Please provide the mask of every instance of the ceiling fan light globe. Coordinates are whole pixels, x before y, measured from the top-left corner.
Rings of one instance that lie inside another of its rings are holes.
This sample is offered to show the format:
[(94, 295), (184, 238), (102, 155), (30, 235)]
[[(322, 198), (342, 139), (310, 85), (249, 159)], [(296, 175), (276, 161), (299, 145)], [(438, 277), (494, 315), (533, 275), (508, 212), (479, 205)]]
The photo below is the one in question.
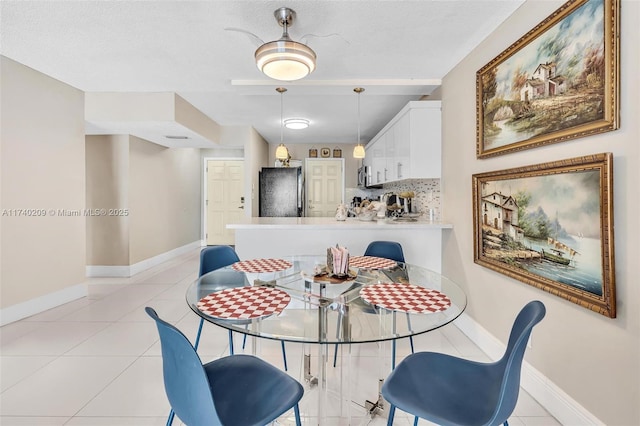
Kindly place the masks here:
[(316, 56), (314, 51), (304, 44), (288, 40), (278, 40), (263, 44), (255, 52), (256, 65), (264, 74), (273, 79), (285, 81), (294, 81), (305, 77), (315, 70)]

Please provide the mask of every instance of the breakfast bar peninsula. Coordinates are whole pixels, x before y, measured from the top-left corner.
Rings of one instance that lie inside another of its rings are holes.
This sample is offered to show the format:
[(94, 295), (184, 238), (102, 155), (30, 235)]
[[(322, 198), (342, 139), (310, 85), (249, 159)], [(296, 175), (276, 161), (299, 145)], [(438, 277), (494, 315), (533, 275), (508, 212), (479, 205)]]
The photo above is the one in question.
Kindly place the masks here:
[(253, 217), (237, 223), (228, 224), (227, 228), (235, 230), (236, 252), (243, 259), (286, 256), (325, 252), (327, 248), (338, 244), (347, 248), (352, 255), (362, 255), (371, 241), (379, 240), (396, 241), (402, 245), (406, 261), (436, 272), (441, 272), (442, 234), (453, 228), (451, 224), (424, 220), (408, 221), (399, 221), (390, 219), (367, 221), (350, 218), (342, 222), (330, 217)]

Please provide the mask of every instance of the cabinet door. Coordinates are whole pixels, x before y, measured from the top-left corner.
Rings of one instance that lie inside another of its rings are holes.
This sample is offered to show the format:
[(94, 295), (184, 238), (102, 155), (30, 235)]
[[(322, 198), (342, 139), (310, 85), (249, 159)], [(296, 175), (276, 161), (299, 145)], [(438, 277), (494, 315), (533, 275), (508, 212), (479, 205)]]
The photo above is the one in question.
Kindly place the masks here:
[(398, 120), (394, 126), (395, 132), (395, 149), (394, 170), (395, 176), (397, 180), (407, 179), (412, 177), (411, 160), (411, 148), (410, 144), (411, 140), (410, 123), (410, 112), (407, 112)]
[(362, 161), (363, 166), (368, 166), (370, 171), (372, 166), (373, 158), (373, 144), (374, 143), (370, 142), (366, 144), (365, 149), (365, 157)]
[(391, 182), (397, 180), (396, 169), (396, 149), (395, 130), (395, 126), (391, 126), (384, 134), (385, 148), (385, 164), (383, 178), (384, 182)]
[(371, 168), (371, 184), (376, 185), (384, 183), (384, 170), (386, 166), (385, 149), (385, 141), (384, 137), (378, 137), (373, 143), (371, 150), (372, 157)]
[(434, 107), (414, 109), (410, 111), (411, 116), (410, 123), (410, 148), (411, 178), (441, 178), (441, 115), (440, 102), (434, 103)]

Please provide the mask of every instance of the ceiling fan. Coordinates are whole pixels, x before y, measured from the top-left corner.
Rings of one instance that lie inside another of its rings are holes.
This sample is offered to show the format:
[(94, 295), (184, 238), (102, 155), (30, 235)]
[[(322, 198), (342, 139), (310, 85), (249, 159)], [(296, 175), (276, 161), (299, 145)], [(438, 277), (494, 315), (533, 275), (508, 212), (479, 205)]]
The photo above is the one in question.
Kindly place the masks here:
[(286, 7), (282, 7), (274, 11), (274, 16), (279, 25), (283, 28), (283, 33), (279, 39), (265, 43), (261, 38), (246, 30), (238, 28), (225, 28), (225, 30), (242, 32), (247, 35), (258, 47), (254, 54), (257, 67), (267, 76), (277, 80), (288, 81), (298, 80), (305, 77), (316, 69), (316, 53), (304, 43), (305, 39), (309, 37), (324, 37), (333, 36), (339, 34), (331, 34), (324, 36), (309, 34), (304, 35), (299, 43), (289, 38), (288, 29), (294, 22), (296, 15), (295, 11)]

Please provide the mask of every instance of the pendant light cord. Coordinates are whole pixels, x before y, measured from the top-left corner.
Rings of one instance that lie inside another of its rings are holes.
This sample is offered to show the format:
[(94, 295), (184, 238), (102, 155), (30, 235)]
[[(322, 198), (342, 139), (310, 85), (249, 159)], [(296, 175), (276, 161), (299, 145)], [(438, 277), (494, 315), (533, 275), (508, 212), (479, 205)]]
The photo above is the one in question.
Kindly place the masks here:
[(288, 166), (288, 158), (290, 158), (287, 148), (284, 145), (284, 123), (283, 94), (288, 90), (283, 87), (279, 87), (275, 89), (281, 96), (280, 102), (281, 106), (280, 129), (280, 143), (276, 150), (276, 158), (283, 162), (283, 165)]
[(354, 149), (354, 157), (363, 159), (365, 156), (364, 148), (361, 144), (361, 99), (361, 94), (365, 89), (361, 87), (357, 87), (352, 90), (358, 95), (357, 112), (357, 143)]
[(359, 91), (357, 92), (358, 96), (358, 124), (357, 143), (359, 146), (361, 138), (360, 125), (360, 115), (361, 117), (360, 108), (361, 103), (360, 99), (361, 91)]
[(280, 99), (281, 109), (281, 113), (280, 126), (281, 130), (280, 134), (281, 138), (280, 144), (283, 145), (283, 136), (284, 128), (283, 107), (283, 95), (287, 90), (287, 89), (283, 87), (279, 87), (275, 89), (277, 90), (276, 91), (280, 93), (281, 101)]

